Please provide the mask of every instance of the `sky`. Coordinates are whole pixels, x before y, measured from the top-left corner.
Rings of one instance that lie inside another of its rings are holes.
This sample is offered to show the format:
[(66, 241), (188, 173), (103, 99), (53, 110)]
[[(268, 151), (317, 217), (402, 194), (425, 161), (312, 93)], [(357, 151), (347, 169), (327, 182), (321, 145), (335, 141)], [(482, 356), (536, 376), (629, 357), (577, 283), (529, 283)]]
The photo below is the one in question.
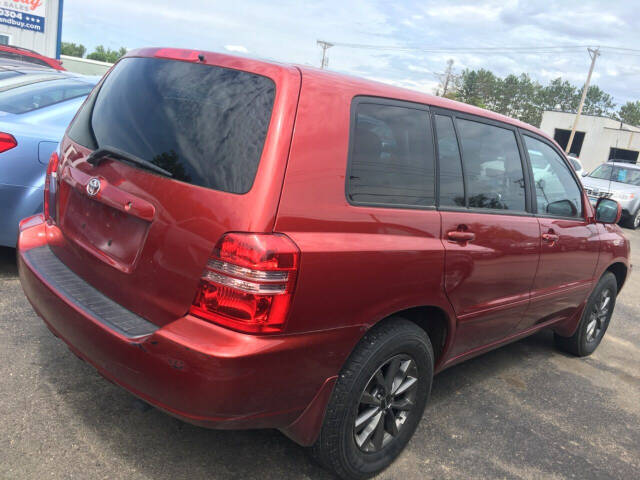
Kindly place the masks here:
[[(320, 66), (321, 50), (315, 42), (319, 39), (332, 42), (392, 47), (397, 49), (361, 49), (336, 45), (328, 50), (330, 69), (430, 93), (435, 90), (448, 59), (454, 59), (453, 70), (486, 68), (501, 76), (525, 72), (543, 84), (559, 76), (580, 87), (585, 81), (590, 61), (586, 48), (551, 50), (543, 54), (524, 51), (472, 52), (428, 52), (423, 50), (566, 46), (602, 46), (602, 54), (597, 60), (592, 82), (613, 96), (618, 105), (640, 98), (640, 0), (581, 0), (421, 1), (329, 0), (269, 1), (247, 0), (64, 0), (62, 41), (82, 43), (91, 51), (98, 44), (115, 49), (123, 46), (129, 49), (145, 46), (167, 46), (215, 51), (286, 62)], [(636, 48), (636, 52), (618, 52), (605, 47)]]

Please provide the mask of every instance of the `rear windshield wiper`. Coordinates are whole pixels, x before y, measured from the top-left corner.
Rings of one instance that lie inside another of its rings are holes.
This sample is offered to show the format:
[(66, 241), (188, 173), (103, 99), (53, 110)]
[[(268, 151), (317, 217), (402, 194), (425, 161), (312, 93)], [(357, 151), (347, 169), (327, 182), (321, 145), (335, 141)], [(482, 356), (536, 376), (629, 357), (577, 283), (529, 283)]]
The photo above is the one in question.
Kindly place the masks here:
[(87, 158), (87, 162), (94, 166), (98, 165), (102, 160), (108, 157), (115, 159), (120, 159), (168, 177), (173, 177), (172, 173), (150, 162), (131, 154), (111, 146), (103, 146), (91, 153)]

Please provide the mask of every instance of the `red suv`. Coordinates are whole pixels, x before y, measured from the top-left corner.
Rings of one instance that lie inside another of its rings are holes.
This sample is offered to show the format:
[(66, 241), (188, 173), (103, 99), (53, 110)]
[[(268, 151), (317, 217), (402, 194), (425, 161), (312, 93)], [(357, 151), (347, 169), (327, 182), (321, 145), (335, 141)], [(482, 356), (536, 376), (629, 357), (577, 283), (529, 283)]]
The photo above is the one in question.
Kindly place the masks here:
[(176, 49), (144, 49), (128, 53), (95, 88), (73, 121), (48, 167), (44, 214), (21, 221), (18, 266), (26, 295), (50, 329), (103, 375), (152, 405), (191, 423), (221, 429), (276, 428), (313, 451), (323, 464), (344, 478), (366, 478), (388, 466), (408, 442), (422, 416), (435, 372), (548, 327), (561, 348), (579, 356), (593, 353), (607, 329), (617, 295), (629, 271), (629, 245), (616, 224), (620, 214), (618, 203), (602, 198), (594, 209), (559, 147), (543, 133), (513, 119), (441, 98), (314, 69)]

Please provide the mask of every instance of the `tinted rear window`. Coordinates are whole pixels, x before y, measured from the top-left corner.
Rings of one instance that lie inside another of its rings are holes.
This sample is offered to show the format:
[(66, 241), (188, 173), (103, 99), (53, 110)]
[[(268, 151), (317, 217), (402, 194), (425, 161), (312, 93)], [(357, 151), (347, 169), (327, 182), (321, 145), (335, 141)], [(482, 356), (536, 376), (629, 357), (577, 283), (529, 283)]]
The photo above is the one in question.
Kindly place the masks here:
[(275, 83), (266, 77), (226, 68), (170, 60), (147, 58), (128, 58), (122, 60), (107, 77), (93, 100), (86, 103), (86, 108), (93, 108), (92, 115), (78, 115), (76, 122), (88, 122), (96, 141), (96, 145), (87, 145), (86, 125), (74, 125), (68, 134), (72, 139), (90, 148), (115, 147), (153, 163), (172, 173), (173, 178), (204, 187), (235, 193), (247, 193), (252, 186), (260, 159), (268, 128), (275, 96)]

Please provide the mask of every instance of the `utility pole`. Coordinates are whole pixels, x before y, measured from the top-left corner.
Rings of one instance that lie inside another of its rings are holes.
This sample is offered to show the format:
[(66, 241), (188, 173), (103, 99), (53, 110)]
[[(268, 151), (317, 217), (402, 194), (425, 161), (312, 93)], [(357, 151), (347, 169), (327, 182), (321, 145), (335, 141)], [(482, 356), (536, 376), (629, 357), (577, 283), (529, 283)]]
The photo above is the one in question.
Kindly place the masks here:
[(449, 83), (451, 78), (452, 72), (452, 68), (454, 61), (453, 59), (449, 59), (447, 62), (447, 68), (445, 72), (445, 77), (442, 95), (443, 97), (446, 95)]
[(581, 115), (594, 68), (596, 59), (600, 54), (599, 47), (594, 49), (588, 48), (588, 52), (591, 58), (591, 63), (587, 78), (584, 86), (581, 98), (571, 132), (565, 151), (568, 154), (570, 151), (572, 144), (576, 131), (579, 119)]
[(328, 61), (327, 50), (333, 46), (335, 45), (332, 43), (320, 40), (317, 40), (317, 45), (319, 45), (322, 49), (322, 59), (320, 68), (323, 69), (327, 68), (328, 64)]

